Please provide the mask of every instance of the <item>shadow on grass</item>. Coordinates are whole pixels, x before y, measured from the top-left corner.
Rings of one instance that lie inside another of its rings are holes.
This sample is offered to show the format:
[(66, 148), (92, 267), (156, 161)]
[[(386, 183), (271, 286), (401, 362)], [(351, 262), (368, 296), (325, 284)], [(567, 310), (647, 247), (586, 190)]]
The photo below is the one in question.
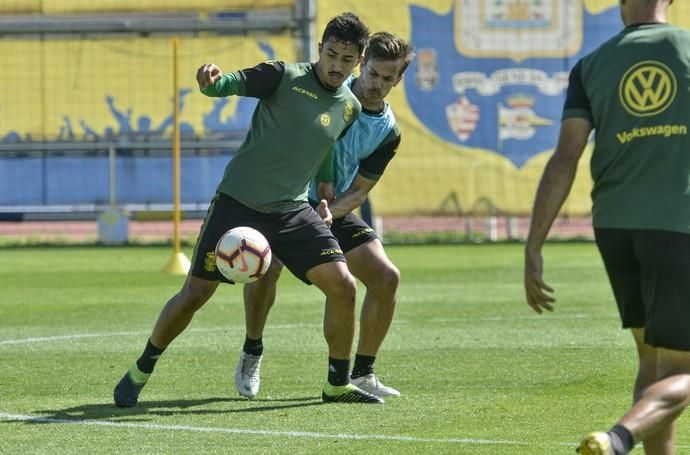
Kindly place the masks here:
[[(282, 399), (253, 399), (220, 397), (194, 400), (141, 401), (133, 408), (118, 408), (113, 403), (95, 404), (88, 404), (61, 409), (43, 410), (37, 410), (33, 412), (35, 419), (25, 420), (27, 424), (61, 423), (65, 421), (76, 421), (110, 419), (123, 422), (131, 420), (142, 421), (141, 417), (149, 415), (154, 416), (189, 415), (217, 415), (228, 414), (278, 411), (286, 409), (322, 405), (321, 397), (288, 398)], [(240, 406), (208, 407), (219, 403), (235, 403)], [(137, 419), (127, 419), (135, 415)]]

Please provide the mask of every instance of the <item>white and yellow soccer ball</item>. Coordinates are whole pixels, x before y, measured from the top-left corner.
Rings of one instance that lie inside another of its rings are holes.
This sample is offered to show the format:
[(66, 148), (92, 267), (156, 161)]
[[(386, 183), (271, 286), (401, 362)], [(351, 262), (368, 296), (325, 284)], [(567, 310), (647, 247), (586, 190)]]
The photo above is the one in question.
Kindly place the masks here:
[(221, 236), (215, 248), (216, 265), (221, 274), (230, 281), (237, 283), (248, 283), (258, 280), (266, 273), (270, 265), (272, 255), (270, 245), (262, 233), (255, 229), (244, 226), (232, 228)]

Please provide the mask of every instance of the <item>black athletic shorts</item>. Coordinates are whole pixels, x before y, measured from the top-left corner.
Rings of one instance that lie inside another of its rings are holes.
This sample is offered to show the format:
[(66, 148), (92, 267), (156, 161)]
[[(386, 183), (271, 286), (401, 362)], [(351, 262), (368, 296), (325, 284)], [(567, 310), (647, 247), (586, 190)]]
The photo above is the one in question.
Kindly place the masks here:
[[(331, 227), (331, 231), (336, 238), (343, 252), (346, 253), (359, 246), (378, 238), (376, 232), (366, 222), (351, 212), (340, 218), (334, 219)], [(310, 200), (310, 204), (315, 207), (319, 204)]]
[(306, 277), (307, 271), (320, 264), (331, 262), (345, 262), (345, 258), (337, 241), (328, 227), (314, 210), (308, 205), (292, 211), (281, 213), (263, 213), (250, 208), (222, 193), (217, 193), (210, 205), (201, 229), (192, 258), (192, 276), (212, 281), (231, 282), (221, 275), (215, 264), (215, 247), (221, 235), (233, 227), (246, 226), (256, 229), (262, 233), (269, 242), (273, 253), (294, 275), (306, 283), (311, 284)]
[(613, 229), (595, 228), (595, 238), (610, 280), (624, 328), (645, 328), (645, 343), (655, 347), (686, 351), (690, 351), (690, 234), (658, 230)]

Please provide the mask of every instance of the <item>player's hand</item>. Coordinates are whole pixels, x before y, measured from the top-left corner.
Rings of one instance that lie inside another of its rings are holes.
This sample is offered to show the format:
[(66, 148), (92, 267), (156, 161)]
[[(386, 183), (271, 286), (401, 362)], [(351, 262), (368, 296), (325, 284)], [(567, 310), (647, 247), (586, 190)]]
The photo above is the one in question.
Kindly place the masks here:
[(324, 199), (322, 199), (319, 204), (316, 208), (316, 211), (321, 218), (323, 219), (327, 226), (331, 227), (333, 219), (332, 215), (328, 206), (328, 202)]
[(335, 187), (333, 182), (318, 182), (317, 187), (317, 195), (320, 199), (324, 199), (330, 203), (335, 199)]
[(552, 303), (555, 302), (555, 298), (549, 294), (555, 291), (543, 281), (543, 261), (541, 251), (533, 251), (526, 248), (525, 253), (524, 284), (527, 303), (533, 308), (535, 312), (541, 314), (544, 310), (553, 311), (553, 307)]
[(196, 79), (199, 85), (199, 88), (202, 89), (210, 85), (215, 84), (221, 77), (223, 73), (220, 67), (212, 63), (208, 63), (203, 65), (197, 70)]

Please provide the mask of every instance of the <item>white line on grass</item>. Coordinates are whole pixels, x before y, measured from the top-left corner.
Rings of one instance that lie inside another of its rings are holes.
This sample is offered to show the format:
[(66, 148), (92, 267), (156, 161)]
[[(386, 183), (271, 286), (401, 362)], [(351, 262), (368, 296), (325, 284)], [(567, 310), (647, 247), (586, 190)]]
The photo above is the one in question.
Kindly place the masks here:
[[(423, 438), (408, 436), (374, 435), (332, 434), (311, 432), (262, 430), (233, 428), (205, 427), (197, 427), (182, 425), (170, 425), (143, 423), (121, 422), (92, 420), (66, 419), (61, 419), (12, 414), (0, 412), (0, 421), (48, 423), (93, 426), (124, 428), (136, 428), (148, 430), (159, 430), (182, 431), (201, 433), (219, 433), (245, 435), (278, 436), (283, 437), (318, 439), (376, 440), (421, 443), (439, 443), (477, 445), (527, 445), (532, 443), (524, 441), (497, 440), (466, 438)], [(536, 444), (543, 447), (552, 446), (563, 446), (574, 447), (574, 442), (545, 442)], [(677, 445), (676, 448), (681, 449), (690, 448), (690, 445)]]
[(181, 431), (201, 433), (219, 433), (245, 435), (255, 435), (318, 439), (372, 440), (426, 443), (472, 444), (491, 445), (525, 445), (529, 443), (520, 441), (479, 439), (467, 438), (423, 438), (408, 436), (378, 435), (374, 434), (366, 435), (348, 434), (342, 433), (336, 434), (296, 431), (282, 431), (212, 427), (198, 427), (183, 425), (171, 425), (144, 423), (121, 422), (102, 420), (61, 419), (12, 414), (0, 412), (0, 420), (11, 421), (97, 426), (123, 428), (138, 428), (148, 430), (162, 430)]
[(109, 333), (90, 333), (41, 337), (34, 337), (19, 339), (0, 340), (0, 345), (9, 345), (18, 344), (37, 343), (48, 342), (66, 340), (70, 340), (86, 338), (120, 336), (128, 336), (143, 333), (141, 332), (113, 332)]
[[(73, 340), (85, 338), (95, 338), (138, 335), (151, 333), (149, 331), (145, 331), (112, 332), (104, 332), (64, 335), (37, 337), (33, 337), (18, 339), (14, 339), (0, 340), (0, 346), (5, 345), (40, 343), (69, 340)], [(321, 327), (321, 324), (285, 324), (281, 325), (275, 325), (269, 326), (269, 329), (291, 329), (313, 327)], [(233, 330), (245, 330), (243, 326), (227, 326), (229, 327), (206, 328), (191, 328), (187, 331), (198, 332)]]
[[(38, 343), (80, 339), (138, 335), (151, 333), (148, 331), (129, 331), (127, 332), (107, 332), (63, 335), (39, 337), (32, 337), (20, 339), (16, 339), (0, 340), (0, 346), (7, 345)], [(487, 321), (492, 322), (524, 320), (546, 320), (543, 316), (536, 315), (532, 316), (495, 316), (479, 317), (457, 318), (438, 318), (430, 320), (437, 323), (470, 322), (475, 323), (479, 321)], [(321, 324), (284, 324), (268, 326), (270, 330), (305, 328), (313, 327), (320, 328)], [(244, 330), (244, 326), (226, 326), (228, 327), (204, 328), (191, 328), (186, 331), (206, 332), (205, 331), (239, 330)], [(591, 315), (581, 314), (557, 316), (559, 315), (549, 315), (547, 319), (564, 319), (568, 320), (585, 319), (591, 319), (596, 317)], [(408, 321), (402, 320), (398, 320), (394, 322), (398, 325), (408, 323)]]

